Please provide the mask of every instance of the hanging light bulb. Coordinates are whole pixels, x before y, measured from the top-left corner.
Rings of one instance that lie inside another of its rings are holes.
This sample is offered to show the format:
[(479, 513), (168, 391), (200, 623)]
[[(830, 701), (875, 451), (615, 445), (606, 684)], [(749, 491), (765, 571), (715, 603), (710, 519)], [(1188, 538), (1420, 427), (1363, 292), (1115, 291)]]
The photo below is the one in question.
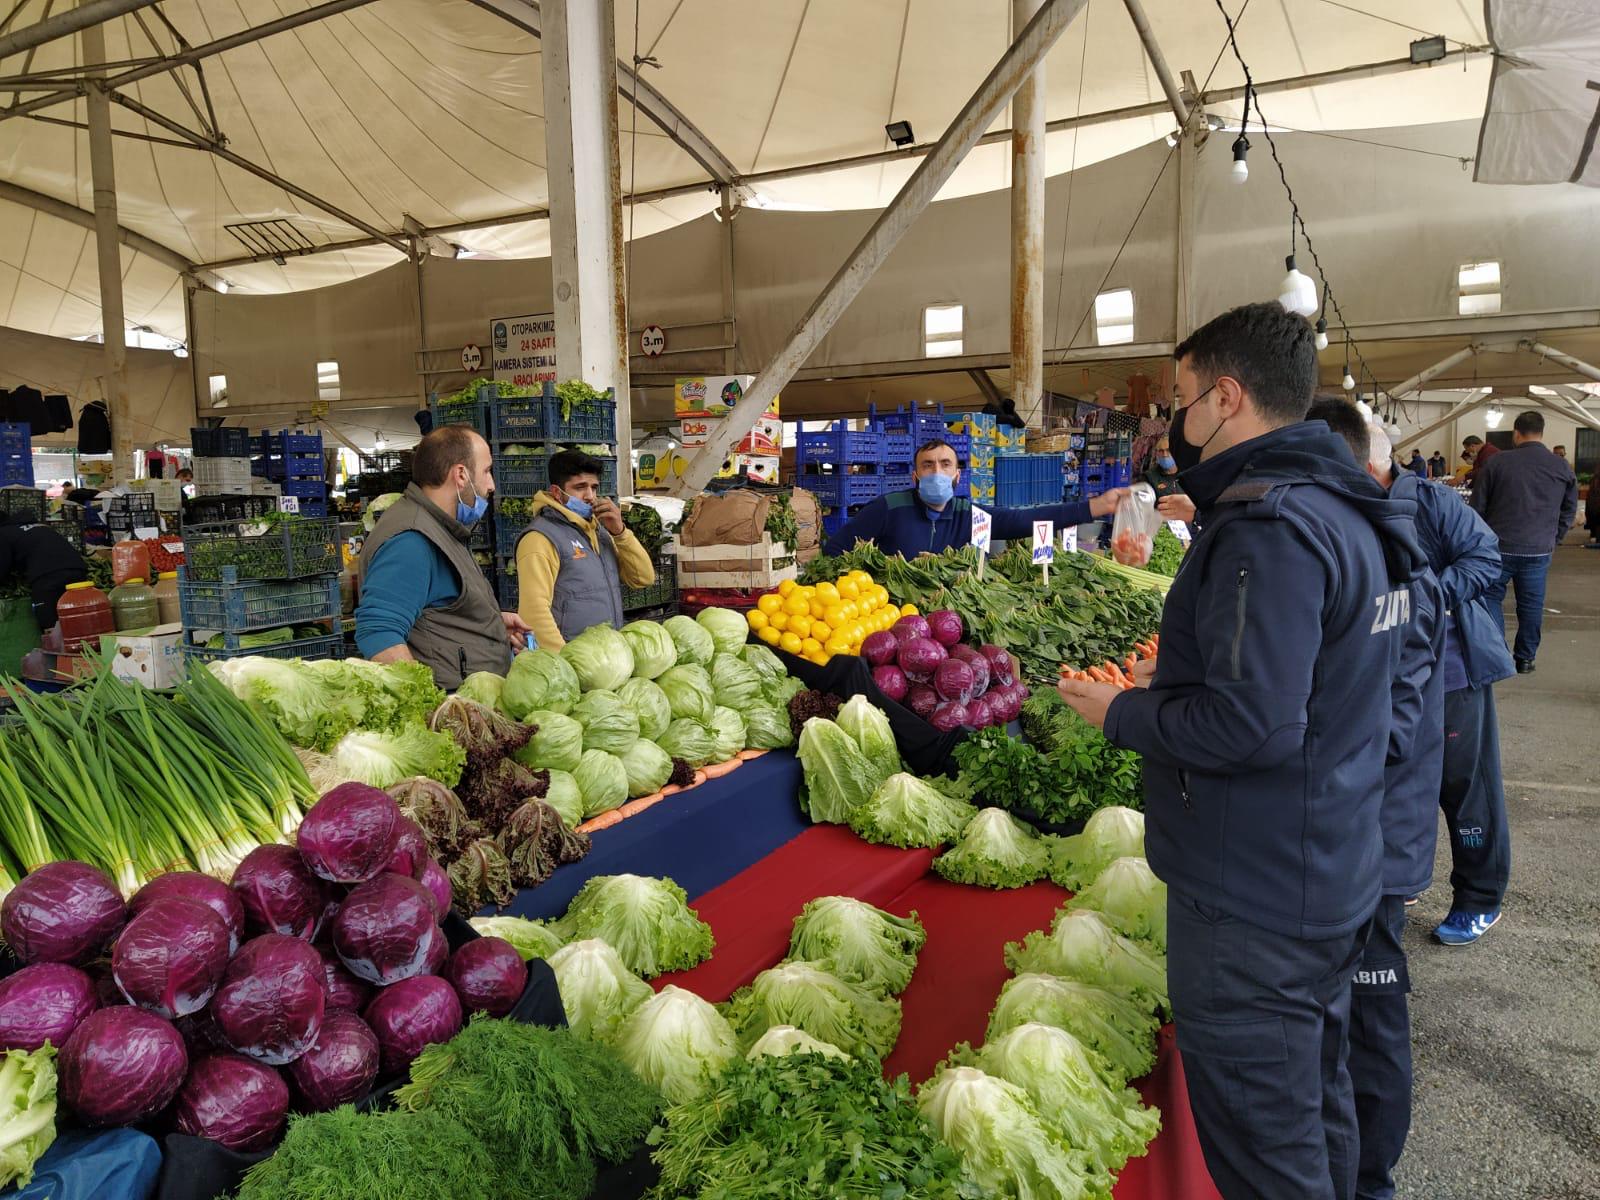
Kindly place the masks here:
[(380, 452), (386, 449), (387, 442), (385, 437), (381, 430), (375, 432), (375, 449)]
[(1232, 153), (1231, 180), (1236, 184), (1242, 184), (1247, 181), (1249, 173), (1247, 158), (1250, 142), (1246, 135), (1242, 131), (1232, 144)]
[(1494, 429), (1499, 426), (1503, 418), (1503, 409), (1497, 401), (1490, 403), (1487, 409), (1485, 418), (1486, 426), (1490, 429)]
[(1344, 372), (1341, 382), (1342, 389), (1348, 392), (1354, 390), (1355, 386), (1355, 381), (1349, 369), (1348, 361), (1346, 361)]
[(173, 346), (172, 352), (175, 357), (181, 359), (187, 358), (189, 354), (187, 346), (180, 342)]
[(1326, 350), (1330, 342), (1327, 335), (1327, 323), (1325, 318), (1319, 317), (1315, 326), (1315, 346), (1318, 351)]
[(1280, 286), (1279, 302), (1285, 310), (1307, 316), (1317, 311), (1318, 303), (1315, 285), (1311, 279), (1297, 269), (1295, 255), (1291, 254), (1285, 259), (1287, 272)]

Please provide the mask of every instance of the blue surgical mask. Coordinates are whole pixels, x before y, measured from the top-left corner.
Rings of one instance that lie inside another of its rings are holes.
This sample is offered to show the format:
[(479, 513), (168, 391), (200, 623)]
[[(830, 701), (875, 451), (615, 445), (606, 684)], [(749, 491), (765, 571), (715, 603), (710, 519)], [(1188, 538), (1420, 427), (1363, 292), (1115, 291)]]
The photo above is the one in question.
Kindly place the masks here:
[(941, 472), (935, 472), (923, 476), (918, 480), (917, 489), (920, 496), (926, 503), (935, 506), (940, 506), (950, 501), (953, 495), (954, 481), (947, 475)]
[(488, 510), (489, 504), (486, 497), (476, 494), (473, 504), (469, 505), (462, 500), (458, 489), (458, 501), (456, 509), (456, 518), (462, 525), (470, 527), (482, 518)]
[(1170, 454), (1157, 457), (1157, 465), (1164, 471), (1171, 472), (1176, 471), (1176, 461)]
[(576, 496), (568, 495), (564, 503), (566, 508), (581, 519), (587, 519), (592, 515), (593, 507), (588, 501)]

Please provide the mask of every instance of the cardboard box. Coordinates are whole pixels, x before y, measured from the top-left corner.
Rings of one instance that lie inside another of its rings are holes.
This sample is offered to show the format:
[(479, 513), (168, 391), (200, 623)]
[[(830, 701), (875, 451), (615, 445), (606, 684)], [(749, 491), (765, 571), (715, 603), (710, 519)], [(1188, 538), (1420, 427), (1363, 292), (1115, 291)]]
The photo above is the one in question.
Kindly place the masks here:
[[(726, 416), (755, 378), (751, 375), (727, 376), (684, 377), (676, 380), (674, 390), (674, 410), (676, 415)], [(774, 397), (765, 415), (775, 417), (779, 416), (779, 399)]]
[[(776, 455), (782, 452), (783, 422), (775, 416), (759, 417), (752, 429), (735, 448), (735, 452), (760, 455)], [(680, 418), (678, 429), (680, 443), (687, 448), (701, 447), (716, 439), (723, 424), (725, 418), (708, 416), (687, 416)]]
[(182, 629), (181, 624), (166, 624), (143, 630), (128, 631), (115, 635), (113, 652), (110, 660), (112, 672), (117, 678), (153, 689), (165, 689), (175, 687), (183, 678)]

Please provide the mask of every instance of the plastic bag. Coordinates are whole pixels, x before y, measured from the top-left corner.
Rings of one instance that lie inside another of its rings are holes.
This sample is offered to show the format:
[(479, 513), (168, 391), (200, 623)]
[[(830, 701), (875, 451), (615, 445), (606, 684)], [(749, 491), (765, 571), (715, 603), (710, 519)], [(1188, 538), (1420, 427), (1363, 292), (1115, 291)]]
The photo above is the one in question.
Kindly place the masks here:
[(1140, 482), (1134, 484), (1116, 510), (1113, 522), (1111, 550), (1116, 562), (1143, 568), (1151, 558), (1155, 536), (1163, 522), (1156, 509), (1155, 491), (1148, 483)]

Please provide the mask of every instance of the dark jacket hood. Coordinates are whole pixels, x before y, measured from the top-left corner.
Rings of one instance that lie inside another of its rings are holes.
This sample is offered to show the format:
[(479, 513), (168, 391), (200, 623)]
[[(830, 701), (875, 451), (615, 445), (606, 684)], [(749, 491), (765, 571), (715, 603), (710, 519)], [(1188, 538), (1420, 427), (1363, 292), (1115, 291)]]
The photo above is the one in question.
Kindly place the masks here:
[(1322, 421), (1308, 421), (1284, 426), (1233, 447), (1181, 473), (1181, 482), (1203, 516), (1219, 504), (1263, 501), (1294, 486), (1313, 486), (1340, 497), (1358, 511), (1376, 531), (1383, 547), (1389, 578), (1396, 583), (1406, 581), (1427, 564), (1414, 531), (1415, 501), (1394, 497), (1354, 462), (1347, 443)]

